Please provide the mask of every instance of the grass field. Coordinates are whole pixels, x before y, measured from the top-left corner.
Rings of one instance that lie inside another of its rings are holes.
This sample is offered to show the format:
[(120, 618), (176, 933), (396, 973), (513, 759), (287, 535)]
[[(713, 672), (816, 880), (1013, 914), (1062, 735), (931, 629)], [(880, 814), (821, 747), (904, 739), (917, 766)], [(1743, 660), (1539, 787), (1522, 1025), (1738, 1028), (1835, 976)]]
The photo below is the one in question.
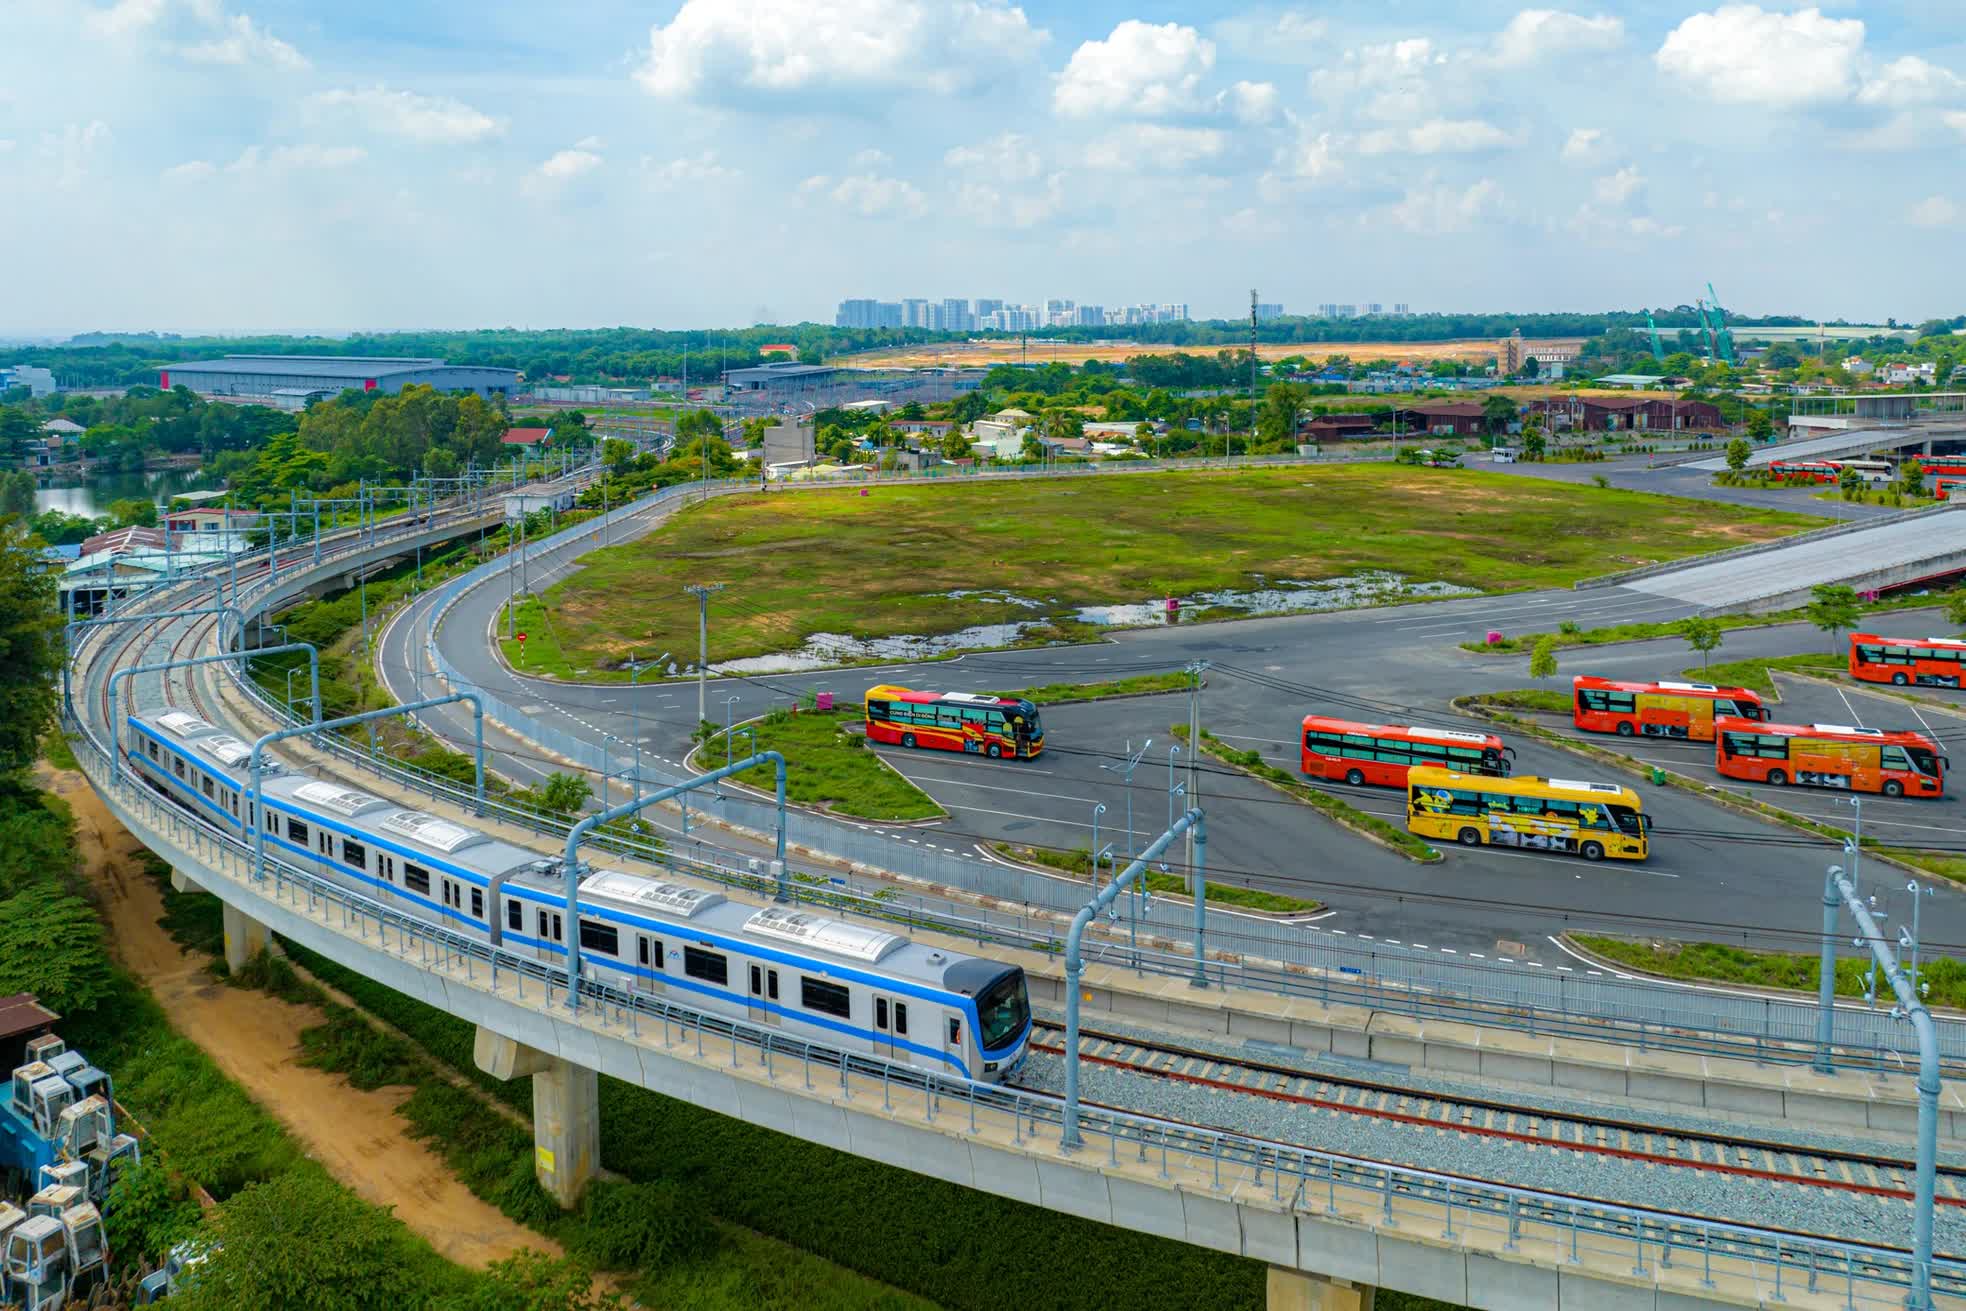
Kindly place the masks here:
[[(884, 487), (729, 497), (687, 510), (649, 537), (588, 555), (577, 572), (548, 589), (539, 637), (550, 623), (554, 660), (528, 642), (528, 672), (588, 669), (596, 679), (636, 653), (674, 652), (686, 660), (697, 647), (697, 607), (685, 584), (728, 583), (710, 604), (711, 661), (797, 650), (816, 632), (867, 638), (941, 634), (1010, 620), (1049, 621), (1022, 635), (1025, 643), (1084, 637), (1092, 630), (1072, 619), (1075, 607), (1251, 587), (1266, 579), (1330, 579), (1365, 569), (1396, 570), (1412, 582), (1445, 581), (1491, 591), (1567, 585), (1581, 577), (1776, 537), (1821, 523), (1813, 517), (1475, 471), (1346, 465), (1329, 467), (1136, 475), (940, 486)], [(1035, 604), (1008, 604), (1005, 592)]]
[[(936, 343), (841, 356), (828, 362), (849, 369), (913, 367), (984, 367), (1027, 360), (1034, 365), (1056, 361), (1077, 365), (1089, 360), (1119, 362), (1141, 355), (1166, 355), (1178, 352), (1211, 356), (1223, 349), (1246, 352), (1247, 346), (1199, 345), (1122, 341), (1106, 342), (1032, 341), (1026, 346), (1013, 339), (987, 341)], [(1429, 342), (1344, 342), (1260, 343), (1257, 348), (1260, 359), (1272, 360), (1298, 356), (1318, 360), (1341, 354), (1354, 361), (1400, 360), (1429, 361), (1444, 359), (1482, 362), (1498, 356), (1497, 340), (1483, 338)], [(1524, 340), (1527, 347), (1579, 347), (1581, 338)]]
[[(787, 759), (787, 799), (794, 804), (823, 807), (836, 814), (872, 820), (907, 821), (942, 817), (945, 813), (931, 797), (879, 759), (859, 733), (844, 731), (863, 722), (864, 711), (858, 706), (829, 713), (776, 711), (760, 720), (735, 730), (734, 754), (747, 754), (753, 732), (758, 750), (779, 750)], [(737, 776), (741, 782), (770, 794), (775, 788), (775, 770), (762, 766)], [(720, 766), (725, 752), (722, 731), (713, 736), (697, 759), (705, 769)]]
[[(1612, 961), (1650, 973), (1678, 979), (1713, 981), (1752, 987), (1770, 987), (1814, 993), (1820, 981), (1820, 955), (1749, 950), (1717, 943), (1635, 939), (1600, 935), (1575, 934), (1571, 939), (1587, 950)], [(1966, 1004), (1966, 965), (1949, 957), (1929, 956), (1923, 963), (1922, 976), (1931, 986), (1930, 1003), (1955, 1008)], [(1836, 965), (1836, 994), (1843, 996), (1863, 996), (1868, 958), (1840, 957)], [(1880, 979), (1879, 991), (1889, 994)]]

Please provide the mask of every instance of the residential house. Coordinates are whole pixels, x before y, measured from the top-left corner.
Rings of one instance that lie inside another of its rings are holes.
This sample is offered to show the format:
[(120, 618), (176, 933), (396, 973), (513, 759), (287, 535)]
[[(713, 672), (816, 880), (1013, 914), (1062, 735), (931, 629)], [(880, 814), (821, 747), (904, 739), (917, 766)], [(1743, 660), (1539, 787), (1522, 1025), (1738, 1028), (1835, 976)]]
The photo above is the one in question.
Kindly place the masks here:
[(1482, 404), (1474, 402), (1455, 401), (1451, 402), (1427, 402), (1395, 411), (1396, 427), (1409, 432), (1421, 432), (1437, 435), (1477, 435), (1484, 431), (1485, 423)]
[(532, 449), (542, 449), (551, 443), (551, 429), (544, 427), (510, 427), (503, 435), (501, 439), (502, 444)]
[(1708, 401), (1678, 399), (1666, 396), (1602, 397), (1553, 397), (1531, 404), (1543, 416), (1550, 430), (1666, 432), (1719, 430), (1724, 424), (1718, 407)]

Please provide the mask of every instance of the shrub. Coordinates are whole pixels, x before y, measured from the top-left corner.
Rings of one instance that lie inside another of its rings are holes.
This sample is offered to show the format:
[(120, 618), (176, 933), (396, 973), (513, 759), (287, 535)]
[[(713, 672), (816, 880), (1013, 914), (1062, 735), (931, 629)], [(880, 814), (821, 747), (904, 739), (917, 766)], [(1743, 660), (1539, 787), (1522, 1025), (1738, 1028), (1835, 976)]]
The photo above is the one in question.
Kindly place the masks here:
[(680, 1185), (667, 1181), (625, 1183), (603, 1180), (589, 1184), (581, 1206), (584, 1227), (577, 1239), (582, 1255), (606, 1269), (650, 1270), (701, 1256), (714, 1245), (714, 1233), (703, 1221), (702, 1208)]

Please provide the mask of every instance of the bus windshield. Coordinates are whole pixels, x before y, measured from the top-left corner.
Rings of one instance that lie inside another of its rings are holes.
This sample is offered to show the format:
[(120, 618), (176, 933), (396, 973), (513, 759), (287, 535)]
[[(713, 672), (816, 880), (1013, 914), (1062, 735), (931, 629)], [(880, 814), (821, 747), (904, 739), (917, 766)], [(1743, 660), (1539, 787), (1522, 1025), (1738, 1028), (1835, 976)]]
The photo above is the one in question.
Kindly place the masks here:
[(1628, 835), (1638, 836), (1643, 834), (1646, 824), (1647, 817), (1628, 807), (1615, 805), (1609, 808), (1620, 831)]
[(1030, 1015), (1024, 974), (1020, 968), (1013, 968), (988, 986), (977, 998), (978, 1034), (980, 1047), (986, 1051), (1001, 1049), (1017, 1036), (1028, 1021)]
[(1910, 745), (1906, 750), (1913, 767), (1918, 773), (1936, 778), (1940, 773), (1941, 759), (1933, 750)]

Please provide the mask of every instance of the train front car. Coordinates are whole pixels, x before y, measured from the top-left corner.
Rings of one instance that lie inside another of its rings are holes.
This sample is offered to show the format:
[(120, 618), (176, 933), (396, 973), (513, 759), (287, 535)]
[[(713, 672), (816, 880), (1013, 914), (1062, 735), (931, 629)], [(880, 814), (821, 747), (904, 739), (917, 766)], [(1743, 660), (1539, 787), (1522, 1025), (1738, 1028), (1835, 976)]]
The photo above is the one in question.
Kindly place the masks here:
[(999, 1082), (1008, 1078), (1024, 1061), (1031, 1024), (1026, 977), (1021, 967), (987, 959), (968, 957), (955, 960), (944, 974), (944, 987), (968, 999), (970, 1041), (965, 1054), (972, 1077), (985, 1082)]

